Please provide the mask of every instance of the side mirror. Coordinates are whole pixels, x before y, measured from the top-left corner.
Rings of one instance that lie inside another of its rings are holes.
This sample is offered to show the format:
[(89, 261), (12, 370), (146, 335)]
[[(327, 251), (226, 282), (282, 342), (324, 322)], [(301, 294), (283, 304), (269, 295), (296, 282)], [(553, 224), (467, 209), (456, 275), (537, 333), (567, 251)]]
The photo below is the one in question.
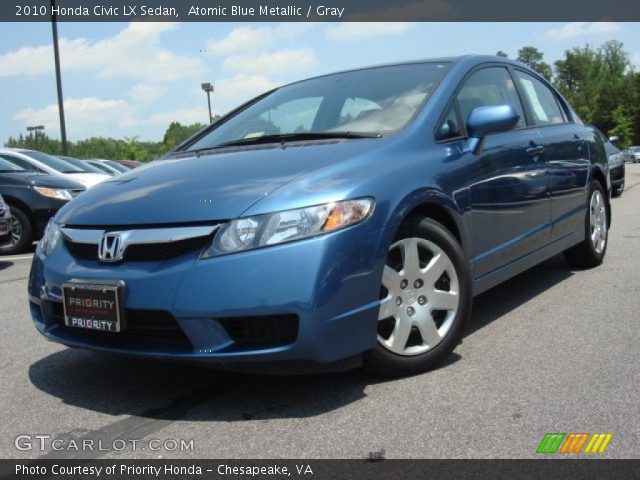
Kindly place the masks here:
[(611, 136), (610, 138), (609, 136), (609, 141), (612, 143), (617, 142), (619, 140), (619, 136)]
[(467, 149), (477, 155), (481, 152), (484, 139), (488, 134), (503, 132), (513, 129), (518, 123), (520, 116), (516, 110), (512, 105), (504, 104), (503, 105), (485, 106), (474, 108), (469, 114), (466, 125), (469, 138)]

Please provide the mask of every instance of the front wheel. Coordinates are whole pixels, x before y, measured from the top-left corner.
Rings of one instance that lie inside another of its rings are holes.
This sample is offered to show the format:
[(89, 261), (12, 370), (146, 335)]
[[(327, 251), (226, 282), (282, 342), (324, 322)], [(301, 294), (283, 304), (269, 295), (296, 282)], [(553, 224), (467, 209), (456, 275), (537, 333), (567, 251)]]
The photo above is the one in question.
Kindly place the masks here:
[(427, 218), (412, 218), (400, 228), (389, 251), (381, 282), (381, 301), (378, 318), (378, 341), (376, 347), (365, 355), (365, 367), (377, 373), (396, 376), (426, 371), (442, 362), (461, 340), (464, 326), (471, 313), (472, 295), (472, 284), (469, 266), (455, 237), (439, 223)]
[(593, 180), (590, 186), (584, 227), (585, 229), (585, 238), (582, 242), (567, 250), (564, 253), (565, 258), (571, 266), (582, 268), (591, 268), (600, 265), (604, 258), (606, 252), (608, 237), (608, 227), (607, 208), (605, 199), (606, 195), (600, 182)]
[(8, 255), (26, 252), (32, 243), (33, 243), (34, 231), (32, 224), (28, 216), (19, 207), (10, 206), (13, 228), (10, 241), (7, 245), (0, 247), (0, 254), (6, 254)]

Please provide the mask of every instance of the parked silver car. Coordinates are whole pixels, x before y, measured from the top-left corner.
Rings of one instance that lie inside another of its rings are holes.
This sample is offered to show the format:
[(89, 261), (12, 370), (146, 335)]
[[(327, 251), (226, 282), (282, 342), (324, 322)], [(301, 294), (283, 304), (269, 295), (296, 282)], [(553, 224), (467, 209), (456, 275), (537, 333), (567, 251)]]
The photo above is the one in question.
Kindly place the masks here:
[(623, 155), (625, 162), (634, 162), (632, 163), (640, 162), (640, 146), (632, 146), (627, 149), (623, 151)]

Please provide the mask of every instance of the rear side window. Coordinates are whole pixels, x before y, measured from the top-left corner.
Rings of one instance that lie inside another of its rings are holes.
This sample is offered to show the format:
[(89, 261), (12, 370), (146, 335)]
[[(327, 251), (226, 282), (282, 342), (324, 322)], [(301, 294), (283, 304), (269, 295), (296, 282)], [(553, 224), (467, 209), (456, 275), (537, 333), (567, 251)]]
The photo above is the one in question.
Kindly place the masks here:
[(512, 105), (520, 115), (520, 119), (516, 127), (517, 128), (524, 126), (524, 118), (522, 106), (513, 82), (506, 68), (500, 67), (489, 67), (478, 71), (472, 74), (466, 81), (458, 94), (457, 99), (462, 116), (465, 122), (472, 110), (478, 107), (508, 104)]
[(564, 123), (564, 117), (557, 100), (552, 91), (544, 84), (533, 76), (518, 70), (515, 73), (522, 87), (523, 94), (529, 104), (533, 119), (534, 124), (541, 126), (559, 124)]

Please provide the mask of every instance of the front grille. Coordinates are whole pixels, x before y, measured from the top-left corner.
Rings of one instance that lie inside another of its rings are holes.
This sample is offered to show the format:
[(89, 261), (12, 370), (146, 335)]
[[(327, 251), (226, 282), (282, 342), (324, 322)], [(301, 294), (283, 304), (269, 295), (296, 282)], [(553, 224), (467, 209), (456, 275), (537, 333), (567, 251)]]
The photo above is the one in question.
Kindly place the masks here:
[[(200, 250), (209, 244), (211, 240), (209, 236), (204, 236), (172, 242), (153, 243), (145, 244), (134, 244), (127, 247), (124, 253), (123, 261), (136, 262), (153, 262), (164, 261), (184, 255), (188, 253)], [(98, 261), (98, 244), (78, 243), (65, 239), (65, 245), (70, 254), (75, 258), (79, 260)]]
[(68, 337), (80, 341), (98, 342), (108, 344), (136, 343), (145, 345), (168, 344), (190, 350), (192, 345), (175, 319), (169, 312), (158, 310), (125, 309), (123, 323), (125, 328), (120, 332), (106, 332), (89, 330), (66, 326), (64, 322), (64, 312), (62, 303), (52, 302), (52, 309), (58, 327), (62, 329)]
[(297, 315), (289, 314), (283, 315), (264, 316), (246, 317), (234, 317), (218, 319), (220, 323), (227, 333), (238, 346), (255, 347), (272, 347), (286, 345), (293, 343), (297, 339), (299, 321)]

